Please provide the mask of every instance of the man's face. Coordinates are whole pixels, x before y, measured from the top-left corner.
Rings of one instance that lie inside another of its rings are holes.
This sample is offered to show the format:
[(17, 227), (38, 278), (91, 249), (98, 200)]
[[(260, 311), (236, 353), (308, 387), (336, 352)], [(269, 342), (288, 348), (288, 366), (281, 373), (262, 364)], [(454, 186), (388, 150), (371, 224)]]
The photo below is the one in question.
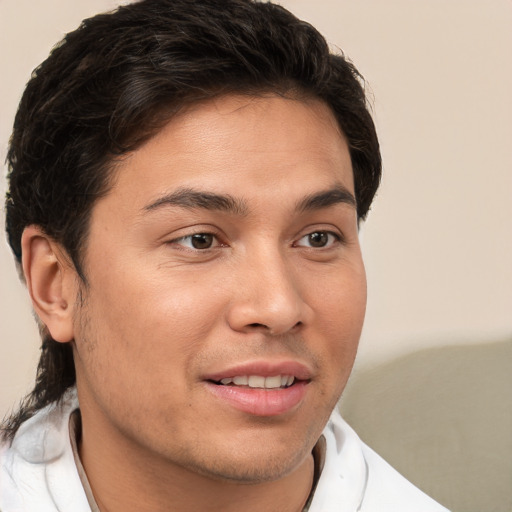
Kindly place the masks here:
[(347, 145), (328, 107), (317, 101), (299, 101), (272, 96), (258, 98), (229, 96), (194, 106), (173, 119), (162, 131), (119, 163), (113, 188), (93, 209), (84, 266), (88, 284), (74, 321), (76, 370), (86, 441), (87, 429), (138, 455), (138, 461), (155, 459), (214, 478), (248, 481), (273, 480), (293, 471), (311, 451), (341, 393), (352, 368), (365, 311), (366, 283), (358, 238), (352, 169)]

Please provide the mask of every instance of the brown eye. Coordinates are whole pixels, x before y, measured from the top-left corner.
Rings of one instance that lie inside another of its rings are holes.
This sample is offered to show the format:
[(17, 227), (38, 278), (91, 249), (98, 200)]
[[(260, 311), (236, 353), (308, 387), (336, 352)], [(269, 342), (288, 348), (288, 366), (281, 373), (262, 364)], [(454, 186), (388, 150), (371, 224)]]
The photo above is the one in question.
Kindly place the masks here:
[(329, 240), (329, 236), (327, 232), (320, 231), (322, 232), (315, 232), (308, 235), (308, 239), (310, 247), (324, 247), (328, 244)]
[(171, 241), (171, 243), (193, 250), (207, 250), (221, 245), (217, 239), (216, 235), (209, 233), (197, 233), (178, 238)]
[(316, 231), (303, 236), (295, 245), (301, 247), (316, 248), (320, 249), (324, 248), (328, 248), (332, 246), (337, 242), (341, 242), (341, 237), (337, 234), (330, 231)]
[(195, 249), (207, 249), (212, 247), (214, 241), (214, 237), (212, 234), (204, 233), (201, 233), (192, 235), (190, 240), (191, 246)]

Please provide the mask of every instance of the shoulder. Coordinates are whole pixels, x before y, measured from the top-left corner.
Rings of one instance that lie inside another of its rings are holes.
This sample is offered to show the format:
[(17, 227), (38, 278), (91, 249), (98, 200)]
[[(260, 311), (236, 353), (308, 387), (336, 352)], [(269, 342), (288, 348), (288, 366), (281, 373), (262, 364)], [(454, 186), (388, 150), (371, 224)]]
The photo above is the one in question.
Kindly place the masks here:
[(313, 500), (310, 512), (333, 512), (338, 511), (357, 512), (411, 512), (449, 512), (445, 508), (437, 503), (409, 482), (372, 450), (362, 442), (354, 431), (335, 410), (323, 432), (326, 443), (325, 463)]
[(69, 416), (78, 406), (75, 390), (69, 390), (58, 404), (54, 403), (46, 407), (22, 424), (11, 443), (3, 443), (0, 447), (0, 511), (5, 512), (21, 512), (37, 510), (41, 512), (54, 512), (60, 510), (72, 510), (78, 512), (90, 512), (75, 464), (69, 434)]

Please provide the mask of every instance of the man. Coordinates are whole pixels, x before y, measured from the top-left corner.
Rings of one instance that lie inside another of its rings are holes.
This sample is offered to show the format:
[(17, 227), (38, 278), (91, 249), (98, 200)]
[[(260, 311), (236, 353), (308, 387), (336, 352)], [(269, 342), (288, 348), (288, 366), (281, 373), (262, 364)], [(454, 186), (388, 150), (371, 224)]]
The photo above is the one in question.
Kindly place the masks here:
[(358, 223), (366, 216), (380, 179), (381, 165), (378, 143), (357, 70), (341, 55), (331, 55), (319, 32), (278, 6), (246, 0), (146, 0), (88, 20), (66, 37), (34, 74), (21, 101), (8, 154), (10, 170), (6, 212), (7, 233), (41, 323), (43, 342), (36, 386), (19, 411), (5, 422), (0, 459), (0, 508), (3, 512), (24, 511), (262, 511), (445, 511), (411, 485), (364, 445), (334, 410), (352, 368), (365, 312), (366, 284), (358, 237)]

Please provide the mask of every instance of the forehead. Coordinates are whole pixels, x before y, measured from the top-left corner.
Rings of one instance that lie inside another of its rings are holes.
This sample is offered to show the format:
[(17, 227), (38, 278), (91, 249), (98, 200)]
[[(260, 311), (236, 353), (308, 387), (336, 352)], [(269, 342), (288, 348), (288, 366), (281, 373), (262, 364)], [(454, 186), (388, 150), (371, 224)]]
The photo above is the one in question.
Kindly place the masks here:
[(108, 196), (114, 196), (125, 205), (133, 205), (171, 191), (179, 186), (222, 193), (227, 192), (245, 196), (267, 194), (275, 200), (316, 189), (327, 188), (339, 183), (353, 193), (352, 169), (347, 142), (330, 108), (322, 102), (314, 99), (300, 100), (271, 95), (254, 97), (232, 95), (221, 97), (191, 106), (173, 118), (152, 138), (117, 165), (115, 185)]

